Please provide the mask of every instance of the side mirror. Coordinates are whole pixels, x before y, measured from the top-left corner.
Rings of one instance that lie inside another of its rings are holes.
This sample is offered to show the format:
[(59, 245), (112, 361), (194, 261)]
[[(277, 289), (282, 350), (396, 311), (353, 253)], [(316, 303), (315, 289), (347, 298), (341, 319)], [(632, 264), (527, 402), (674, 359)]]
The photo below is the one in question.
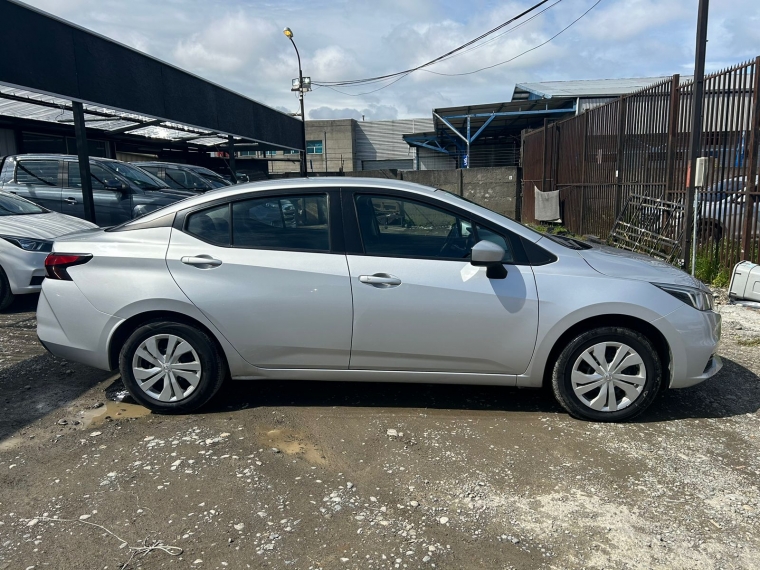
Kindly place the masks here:
[(483, 239), (473, 246), (471, 253), (471, 265), (476, 266), (484, 266), (488, 268), (486, 274), (489, 279), (504, 279), (507, 275), (507, 271), (502, 262), (505, 256), (506, 252), (502, 247), (492, 242)]
[(121, 191), (125, 191), (129, 189), (128, 185), (116, 178), (106, 178), (103, 182), (106, 189), (111, 190)]

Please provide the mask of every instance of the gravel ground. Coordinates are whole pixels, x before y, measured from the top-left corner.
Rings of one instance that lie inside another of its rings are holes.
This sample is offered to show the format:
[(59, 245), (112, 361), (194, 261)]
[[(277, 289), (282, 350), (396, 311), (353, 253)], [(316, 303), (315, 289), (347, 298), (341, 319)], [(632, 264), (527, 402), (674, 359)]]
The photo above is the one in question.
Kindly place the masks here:
[(0, 316), (0, 384), (3, 394), (0, 422), (0, 569), (237, 568), (327, 569), (342, 568), (536, 569), (760, 568), (760, 414), (760, 311), (722, 303), (724, 371), (698, 387), (665, 393), (643, 417), (630, 424), (602, 425), (572, 420), (544, 392), (487, 387), (279, 382), (228, 384), (204, 413), (178, 417), (156, 416), (129, 402), (117, 377), (50, 357), (36, 344), (32, 300)]

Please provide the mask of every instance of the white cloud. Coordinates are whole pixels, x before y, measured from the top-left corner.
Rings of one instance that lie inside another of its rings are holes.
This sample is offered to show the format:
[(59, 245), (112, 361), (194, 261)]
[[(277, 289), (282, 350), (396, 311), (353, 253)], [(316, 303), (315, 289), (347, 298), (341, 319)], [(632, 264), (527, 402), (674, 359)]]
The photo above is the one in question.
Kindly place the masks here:
[[(304, 74), (318, 80), (340, 80), (381, 75), (406, 69), (438, 56), (488, 30), (528, 7), (534, 0), (513, 0), (497, 3), (454, 0), (374, 0), (370, 2), (274, 2), (262, 0), (227, 0), (221, 3), (204, 0), (129, 0), (28, 0), (36, 6), (149, 53), (273, 107), (295, 111), (299, 105), (289, 87), (298, 70), (294, 51), (281, 28), (291, 26), (302, 57)], [(473, 75), (449, 77), (417, 72), (386, 89), (354, 97), (383, 85), (339, 87), (348, 95), (324, 88), (306, 94), (307, 115), (386, 118), (429, 116), (433, 107), (508, 101), (515, 82), (626, 77), (692, 73), (697, 3), (693, 0), (604, 0), (591, 13), (552, 42), (511, 62)], [(431, 67), (441, 73), (460, 73), (504, 61), (550, 38), (591, 6), (596, 0), (575, 0), (561, 3), (522, 26), (481, 47)], [(760, 3), (756, 0), (714, 0), (711, 4), (708, 53), (708, 72), (760, 54)]]
[(321, 120), (328, 119), (341, 119), (352, 118), (356, 120), (392, 120), (397, 119), (399, 114), (397, 108), (391, 105), (376, 104), (372, 104), (365, 109), (351, 108), (334, 108), (327, 106), (323, 106), (313, 109), (308, 112), (309, 119)]

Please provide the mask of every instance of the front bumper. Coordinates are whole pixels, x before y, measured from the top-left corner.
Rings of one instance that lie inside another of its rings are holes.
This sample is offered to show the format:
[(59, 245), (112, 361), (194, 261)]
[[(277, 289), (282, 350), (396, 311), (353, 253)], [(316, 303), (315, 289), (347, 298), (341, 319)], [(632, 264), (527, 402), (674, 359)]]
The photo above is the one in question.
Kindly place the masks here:
[(39, 292), (41, 288), (41, 282), (45, 275), (44, 261), (48, 254), (47, 252), (31, 252), (23, 250), (15, 246), (2, 244), (0, 251), (0, 264), (7, 275), (11, 291), (14, 295), (18, 295)]
[(713, 311), (699, 311), (685, 305), (672, 313), (653, 322), (666, 337), (671, 350), (671, 376), (669, 388), (682, 388), (695, 385), (717, 374), (722, 367), (722, 360), (715, 354), (721, 335), (721, 316)]

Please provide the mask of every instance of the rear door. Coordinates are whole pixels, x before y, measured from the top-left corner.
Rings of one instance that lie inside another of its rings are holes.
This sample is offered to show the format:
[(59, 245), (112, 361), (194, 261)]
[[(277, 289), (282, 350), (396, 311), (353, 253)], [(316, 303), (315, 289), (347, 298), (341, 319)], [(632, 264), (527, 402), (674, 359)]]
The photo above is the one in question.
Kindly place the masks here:
[[(521, 374), (526, 370), (535, 346), (538, 322), (537, 290), (531, 266), (525, 264), (520, 239), (506, 232), (470, 218), (466, 212), (452, 210), (447, 204), (400, 192), (360, 190), (344, 191), (343, 206), (345, 216), (347, 256), (351, 278), (354, 303), (353, 335), (350, 369), (366, 369), (509, 374)], [(508, 271), (506, 279), (488, 279), (485, 267), (473, 267), (469, 261), (471, 247), (480, 240), (494, 241), (506, 250), (504, 264)]]
[(28, 199), (44, 207), (54, 211), (61, 211), (61, 194), (60, 173), (62, 161), (55, 159), (22, 159), (17, 161), (15, 184), (10, 184), (4, 189), (8, 191)]
[(220, 203), (178, 215), (167, 254), (167, 264), (175, 280), (187, 296), (214, 324), (248, 362), (262, 368), (312, 368), (347, 369), (350, 354), (352, 309), (351, 288), (343, 246), (338, 192), (320, 190), (262, 194), (258, 192), (231, 202), (221, 199)]

